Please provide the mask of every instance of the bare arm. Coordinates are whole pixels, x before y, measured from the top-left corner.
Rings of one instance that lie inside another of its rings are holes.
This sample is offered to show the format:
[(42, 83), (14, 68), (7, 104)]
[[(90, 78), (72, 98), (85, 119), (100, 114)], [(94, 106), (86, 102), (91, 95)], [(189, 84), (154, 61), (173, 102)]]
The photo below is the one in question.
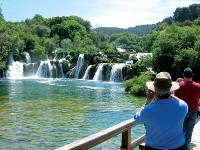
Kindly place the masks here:
[(155, 93), (154, 92), (154, 91), (148, 89), (147, 92), (147, 96), (145, 104), (147, 104), (151, 103), (151, 102), (154, 98)]

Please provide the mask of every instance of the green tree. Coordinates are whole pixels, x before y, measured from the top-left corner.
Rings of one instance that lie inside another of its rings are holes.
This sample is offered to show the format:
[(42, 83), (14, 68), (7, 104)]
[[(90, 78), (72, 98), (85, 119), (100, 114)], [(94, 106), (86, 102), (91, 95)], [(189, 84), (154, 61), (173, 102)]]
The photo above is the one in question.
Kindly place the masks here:
[(33, 55), (39, 60), (42, 60), (47, 59), (47, 53), (45, 47), (39, 45), (35, 45), (34, 49), (32, 51)]
[(186, 7), (182, 7), (184, 8), (177, 8), (174, 13), (174, 20), (180, 22), (184, 22), (186, 20), (190, 20), (190, 15), (191, 17), (189, 9)]
[(172, 67), (174, 60), (174, 55), (176, 51), (176, 41), (174, 41), (173, 36), (172, 34), (161, 33), (158, 37), (154, 43), (153, 48), (154, 49), (153, 54), (153, 67), (156, 72), (164, 71), (171, 72)]
[(146, 96), (146, 82), (150, 80), (151, 80), (152, 76), (153, 76), (152, 73), (147, 71), (148, 72), (142, 72), (140, 76), (136, 76), (132, 79), (125, 81), (125, 91), (129, 92), (133, 95), (140, 96)]
[(35, 33), (40, 37), (49, 37), (51, 31), (49, 27), (42, 25), (35, 25), (34, 29), (35, 27)]

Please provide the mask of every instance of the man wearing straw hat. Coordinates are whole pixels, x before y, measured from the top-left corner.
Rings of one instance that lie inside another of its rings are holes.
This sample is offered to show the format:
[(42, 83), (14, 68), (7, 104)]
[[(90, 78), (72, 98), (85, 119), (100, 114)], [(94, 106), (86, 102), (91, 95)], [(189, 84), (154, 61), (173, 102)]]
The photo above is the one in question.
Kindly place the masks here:
[[(139, 123), (143, 123), (145, 127), (146, 131), (145, 140), (145, 150), (184, 150), (185, 137), (183, 131), (183, 123), (188, 110), (187, 104), (182, 100), (171, 96), (171, 92), (179, 88), (179, 84), (176, 82), (172, 82), (170, 74), (167, 72), (161, 72), (156, 75), (156, 78), (152, 81), (147, 82), (146, 85), (148, 89), (146, 103), (142, 110), (134, 115), (134, 119)], [(154, 102), (151, 101), (154, 99)]]

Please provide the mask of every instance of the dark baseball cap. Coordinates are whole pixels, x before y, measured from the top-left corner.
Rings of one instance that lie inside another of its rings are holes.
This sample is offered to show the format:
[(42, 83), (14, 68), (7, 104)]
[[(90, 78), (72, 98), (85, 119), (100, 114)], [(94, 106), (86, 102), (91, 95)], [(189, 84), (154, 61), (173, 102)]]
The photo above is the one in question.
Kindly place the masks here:
[(187, 67), (189, 68), (185, 68), (183, 74), (184, 76), (190, 78), (188, 77), (192, 77), (193, 73), (191, 68)]

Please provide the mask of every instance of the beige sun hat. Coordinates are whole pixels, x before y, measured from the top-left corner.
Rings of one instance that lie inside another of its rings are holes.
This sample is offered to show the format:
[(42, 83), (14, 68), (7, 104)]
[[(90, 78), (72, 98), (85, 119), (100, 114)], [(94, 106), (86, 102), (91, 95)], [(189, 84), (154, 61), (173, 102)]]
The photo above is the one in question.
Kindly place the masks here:
[(153, 80), (155, 81), (148, 81), (146, 84), (147, 88), (153, 91), (162, 95), (176, 90), (179, 89), (180, 86), (179, 85), (177, 82), (172, 82), (172, 80), (170, 74), (167, 72), (161, 72), (157, 74), (155, 79)]

